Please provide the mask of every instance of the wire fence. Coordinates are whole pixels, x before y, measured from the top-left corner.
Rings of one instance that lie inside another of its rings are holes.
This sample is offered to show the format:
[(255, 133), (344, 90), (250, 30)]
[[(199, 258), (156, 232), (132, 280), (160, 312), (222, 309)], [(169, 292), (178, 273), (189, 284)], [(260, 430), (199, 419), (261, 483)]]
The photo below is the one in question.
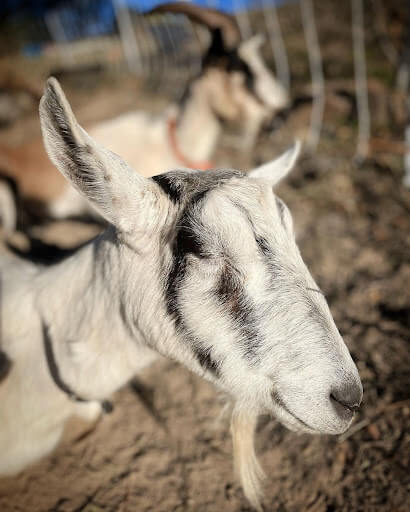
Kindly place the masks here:
[[(44, 9), (44, 22), (51, 37), (58, 47), (64, 65), (74, 67), (97, 61), (109, 65), (125, 64), (131, 72), (146, 81), (151, 89), (161, 89), (176, 98), (181, 96), (188, 82), (200, 72), (202, 54), (206, 45), (206, 35), (184, 15), (166, 13), (146, 15), (147, 11), (162, 1), (155, 0), (76, 0), (59, 3), (54, 9)], [(247, 39), (256, 32), (265, 32), (271, 57), (278, 79), (289, 92), (292, 87), (289, 59), (278, 12), (281, 5), (287, 3), (299, 4), (311, 79), (312, 105), (307, 147), (312, 152), (316, 150), (321, 138), (325, 103), (325, 90), (326, 80), (321, 52), (320, 35), (316, 24), (315, 3), (311, 0), (196, 0), (198, 4), (223, 10), (235, 16), (243, 38)], [(353, 53), (355, 91), (358, 120), (356, 162), (360, 163), (368, 157), (372, 133), (372, 122), (368, 96), (368, 76), (366, 63), (365, 20), (372, 19), (380, 38), (380, 47), (387, 59), (397, 67), (397, 88), (408, 97), (410, 78), (410, 41), (405, 46), (401, 56), (387, 35), (384, 0), (373, 0), (364, 4), (364, 0), (351, 0), (351, 41)], [(409, 128), (403, 133), (404, 163), (407, 174), (406, 183), (410, 183)], [(262, 13), (263, 23), (255, 27), (251, 15), (254, 9)], [(407, 125), (410, 117), (410, 105), (407, 101)]]

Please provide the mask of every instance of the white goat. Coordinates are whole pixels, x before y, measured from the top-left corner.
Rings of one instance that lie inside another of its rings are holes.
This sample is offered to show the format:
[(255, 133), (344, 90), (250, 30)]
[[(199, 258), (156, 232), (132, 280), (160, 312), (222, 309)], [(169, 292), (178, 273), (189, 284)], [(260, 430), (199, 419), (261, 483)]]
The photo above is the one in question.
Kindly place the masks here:
[(47, 153), (62, 173), (110, 224), (106, 231), (61, 263), (44, 269), (3, 259), (2, 269), (3, 309), (3, 359), (7, 374), (0, 384), (0, 473), (14, 473), (52, 450), (60, 438), (65, 422), (73, 413), (91, 419), (100, 413), (99, 403), (154, 360), (158, 353), (177, 361), (228, 393), (235, 403), (232, 425), (237, 462), (246, 496), (259, 507), (259, 469), (253, 449), (253, 432), (258, 414), (269, 412), (294, 431), (335, 434), (346, 431), (363, 395), (358, 372), (332, 318), (327, 303), (304, 264), (295, 242), (290, 212), (271, 188), (290, 171), (297, 157), (299, 146), (248, 175), (236, 170), (197, 171), (177, 170), (147, 179), (132, 169), (119, 157), (98, 145), (78, 124), (56, 79), (49, 80), (39, 108)]
[[(161, 116), (155, 116), (145, 111), (133, 111), (90, 127), (88, 131), (99, 143), (123, 157), (134, 167), (141, 168), (146, 177), (174, 168), (187, 168), (206, 169), (214, 166), (210, 161), (222, 131), (222, 123), (227, 121), (242, 128), (241, 148), (246, 149), (252, 146), (262, 125), (272, 117), (274, 113), (288, 105), (288, 95), (266, 66), (258, 50), (262, 41), (259, 35), (241, 43), (238, 27), (234, 18), (219, 12), (185, 3), (163, 4), (155, 11), (183, 13), (208, 28), (211, 34), (211, 43), (202, 61), (201, 72), (190, 85), (180, 105), (173, 105)], [(47, 158), (41, 141), (37, 140), (22, 147), (10, 148), (0, 147), (0, 168), (17, 182), (22, 197), (48, 204), (48, 213), (56, 219), (90, 212), (90, 206), (61, 176)], [(11, 217), (5, 212), (3, 217)]]

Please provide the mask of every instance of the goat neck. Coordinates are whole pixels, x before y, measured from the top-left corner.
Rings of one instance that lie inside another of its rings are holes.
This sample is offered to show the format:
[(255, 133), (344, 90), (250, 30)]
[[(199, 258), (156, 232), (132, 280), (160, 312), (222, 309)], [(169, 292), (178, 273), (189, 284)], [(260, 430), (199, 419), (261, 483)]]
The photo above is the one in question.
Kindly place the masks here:
[(178, 126), (176, 132), (177, 141), (180, 152), (189, 160), (194, 162), (208, 160), (214, 151), (221, 132), (220, 122), (211, 107), (207, 92), (201, 79), (192, 85), (189, 96), (181, 110), (178, 119)]
[[(39, 289), (38, 306), (43, 331), (49, 338), (62, 380), (78, 395), (87, 400), (104, 399), (125, 384), (137, 371), (151, 362), (155, 357), (146, 340), (153, 338), (148, 326), (154, 324), (151, 313), (158, 315), (158, 306), (155, 302), (156, 295), (153, 291), (152, 285), (157, 279), (152, 267), (152, 254), (143, 250), (139, 253), (137, 248), (132, 248), (118, 241), (112, 227), (93, 241), (77, 251), (74, 255), (54, 266), (41, 270), (35, 278), (35, 286)], [(130, 294), (145, 306), (139, 311), (129, 311)], [(132, 259), (133, 272), (130, 276), (128, 261)], [(160, 322), (157, 328), (165, 333), (167, 329)]]

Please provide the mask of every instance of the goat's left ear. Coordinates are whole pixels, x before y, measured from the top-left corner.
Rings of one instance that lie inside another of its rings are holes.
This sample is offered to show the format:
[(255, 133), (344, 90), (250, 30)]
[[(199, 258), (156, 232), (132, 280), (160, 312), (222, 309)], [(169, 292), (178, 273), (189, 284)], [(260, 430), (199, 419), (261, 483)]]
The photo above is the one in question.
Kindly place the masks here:
[(296, 140), (292, 148), (288, 150), (276, 159), (252, 170), (248, 174), (249, 177), (266, 179), (270, 181), (273, 186), (283, 179), (293, 168), (297, 160), (301, 150), (301, 144), (300, 140)]
[(86, 198), (105, 219), (124, 232), (131, 232), (136, 229), (143, 230), (146, 225), (152, 222), (156, 212), (155, 208), (159, 195), (159, 187), (152, 181), (140, 175), (132, 169), (119, 156), (100, 146), (85, 132), (77, 122), (69, 104), (57, 80), (51, 77), (47, 82), (45, 91), (40, 103), (40, 117), (44, 143), (50, 159), (75, 188)]

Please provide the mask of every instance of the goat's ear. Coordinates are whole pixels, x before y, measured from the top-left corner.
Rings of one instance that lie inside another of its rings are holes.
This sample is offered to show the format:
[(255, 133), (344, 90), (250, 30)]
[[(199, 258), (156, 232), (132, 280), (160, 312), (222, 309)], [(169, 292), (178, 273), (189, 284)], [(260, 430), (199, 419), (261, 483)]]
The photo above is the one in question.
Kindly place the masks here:
[(241, 43), (238, 50), (240, 54), (248, 52), (258, 52), (265, 43), (266, 39), (265, 35), (261, 34), (256, 34)]
[(262, 178), (271, 181), (273, 187), (275, 185), (280, 181), (292, 170), (297, 160), (301, 150), (301, 144), (300, 140), (296, 140), (292, 148), (288, 150), (276, 159), (259, 167), (252, 170), (247, 175), (254, 178)]
[[(77, 122), (69, 104), (57, 80), (51, 77), (47, 82), (44, 94), (40, 103), (40, 118), (44, 142), (48, 154), (51, 160), (61, 172), (81, 194), (87, 198), (90, 202), (103, 217), (122, 231), (129, 232), (136, 228), (140, 224), (141, 229), (146, 218), (144, 210), (150, 210), (156, 201), (155, 196), (159, 195), (155, 188), (156, 184), (140, 175), (132, 169), (117, 155), (99, 146), (81, 127)], [(151, 209), (148, 215), (155, 215)]]

